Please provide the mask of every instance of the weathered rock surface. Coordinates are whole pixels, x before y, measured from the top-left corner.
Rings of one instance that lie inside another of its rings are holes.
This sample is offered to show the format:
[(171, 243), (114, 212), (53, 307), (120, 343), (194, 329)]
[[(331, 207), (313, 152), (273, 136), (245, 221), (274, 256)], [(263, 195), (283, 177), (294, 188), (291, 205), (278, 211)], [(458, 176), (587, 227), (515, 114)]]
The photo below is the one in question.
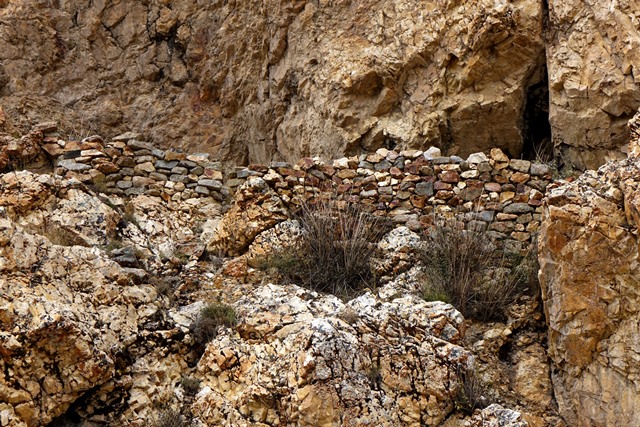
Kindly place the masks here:
[(207, 247), (209, 251), (215, 254), (220, 253), (227, 255), (240, 255), (249, 245), (258, 234), (272, 227), (278, 223), (288, 218), (289, 213), (278, 194), (268, 186), (262, 178), (251, 178), (240, 187), (236, 192), (233, 206), (217, 224), (212, 238)]
[(596, 168), (609, 159), (619, 159), (623, 156), (619, 148), (628, 142), (627, 122), (640, 106), (640, 37), (638, 33), (640, 14), (640, 1), (634, 0), (620, 2), (612, 0), (549, 0), (549, 40), (547, 46), (547, 62), (549, 74), (550, 114), (554, 143), (560, 150), (566, 162), (585, 168)]
[[(20, 171), (0, 175), (0, 370), (4, 373), (0, 378), (0, 426), (42, 426), (61, 416), (80, 398), (84, 402), (72, 411), (83, 420), (110, 425), (141, 425), (153, 418), (156, 405), (167, 405), (184, 400), (184, 394), (176, 393), (181, 379), (188, 370), (190, 344), (184, 339), (189, 328), (178, 325), (165, 313), (169, 300), (162, 292), (173, 298), (177, 288), (163, 289), (161, 281), (179, 275), (160, 264), (161, 254), (184, 254), (196, 259), (205, 247), (198, 244), (191, 228), (205, 215), (215, 217), (218, 202), (204, 198), (185, 201), (174, 212), (159, 198), (139, 196), (130, 202), (134, 208), (123, 211), (115, 205), (123, 201), (99, 197), (78, 181)], [(135, 263), (140, 269), (118, 264)], [(187, 280), (176, 279), (183, 286), (187, 286)]]
[[(541, 282), (549, 332), (549, 354), (555, 365), (553, 377), (555, 392), (561, 413), (569, 425), (582, 426), (615, 426), (640, 424), (640, 385), (638, 327), (640, 319), (640, 287), (640, 268), (637, 231), (640, 224), (638, 184), (640, 180), (640, 159), (635, 155), (624, 161), (607, 163), (596, 172), (588, 171), (574, 182), (563, 184), (548, 191), (540, 240)], [(637, 153), (638, 148), (636, 140), (632, 145), (632, 152)]]
[(468, 153), (495, 145), (519, 155), (523, 140), (521, 125), (528, 87), (542, 80), (544, 57), (542, 35), (543, 3), (535, 0), (511, 2), (477, 1), (420, 2), (376, 0), (361, 6), (343, 2), (238, 1), (201, 3), (194, 0), (177, 2), (155, 1), (144, 3), (126, 0), (116, 3), (67, 1), (55, 7), (43, 2), (0, 2), (0, 39), (4, 48), (0, 53), (0, 92), (5, 118), (2, 122), (8, 131), (44, 119), (58, 118), (68, 134), (79, 139), (100, 129), (120, 133), (125, 123), (135, 123), (147, 137), (165, 146), (210, 152), (240, 163), (271, 160), (275, 155), (291, 161), (308, 154), (329, 157), (385, 144), (403, 147), (427, 147), (434, 144)]
[(456, 367), (472, 362), (472, 356), (458, 344), (463, 332), (461, 314), (445, 303), (427, 303), (410, 296), (383, 304), (370, 294), (366, 294), (344, 305), (337, 297), (313, 295), (295, 286), (266, 285), (256, 289), (236, 304), (238, 313), (243, 320), (235, 333), (223, 332), (209, 344), (197, 367), (205, 388), (198, 395), (193, 411), (206, 425), (227, 425), (232, 426), (269, 425), (283, 421), (288, 425), (346, 426), (355, 425), (438, 425), (453, 409), (453, 395), (456, 385)]
[(69, 405), (85, 392), (105, 382), (114, 376), (119, 355), (137, 339), (139, 324), (154, 315), (159, 308), (154, 302), (157, 294), (151, 285), (135, 285), (125, 270), (93, 248), (53, 245), (43, 237), (27, 233), (18, 225), (3, 217), (4, 239), (0, 254), (0, 289), (0, 321), (2, 341), (0, 364), (5, 374), (0, 381), (1, 411), (8, 411), (12, 426), (25, 425), (33, 426), (44, 425), (65, 411)]

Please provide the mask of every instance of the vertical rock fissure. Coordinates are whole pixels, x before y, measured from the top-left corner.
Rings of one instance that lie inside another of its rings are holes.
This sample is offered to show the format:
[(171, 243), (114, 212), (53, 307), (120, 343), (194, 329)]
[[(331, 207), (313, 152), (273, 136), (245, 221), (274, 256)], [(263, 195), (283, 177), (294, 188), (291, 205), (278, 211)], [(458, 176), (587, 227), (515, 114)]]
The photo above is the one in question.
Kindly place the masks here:
[(547, 162), (553, 159), (553, 152), (551, 126), (549, 122), (549, 89), (546, 62), (542, 64), (542, 69), (537, 73), (541, 79), (537, 82), (529, 86), (525, 98), (525, 104), (523, 110), (522, 126), (523, 142), (523, 158), (530, 160), (538, 160)]
[[(541, 54), (538, 68), (534, 71), (525, 95), (522, 120), (522, 138), (523, 142), (522, 157), (529, 160), (537, 160), (550, 163), (554, 157), (552, 130), (549, 118), (550, 105), (547, 55), (546, 47)], [(541, 0), (542, 14), (542, 34), (548, 34), (549, 22), (549, 7), (548, 0)]]

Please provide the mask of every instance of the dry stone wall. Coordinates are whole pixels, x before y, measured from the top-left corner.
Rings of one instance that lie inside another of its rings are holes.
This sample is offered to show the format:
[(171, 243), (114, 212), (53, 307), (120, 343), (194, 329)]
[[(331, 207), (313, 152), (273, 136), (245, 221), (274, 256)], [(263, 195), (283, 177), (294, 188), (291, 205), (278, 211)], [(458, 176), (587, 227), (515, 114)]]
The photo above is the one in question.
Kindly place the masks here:
[(260, 178), (281, 198), (284, 205), (292, 210), (309, 199), (330, 197), (342, 203), (357, 203), (380, 215), (388, 215), (394, 222), (418, 231), (434, 223), (435, 217), (456, 217), (468, 226), (492, 232), (497, 238), (510, 240), (514, 250), (528, 248), (540, 226), (542, 200), (546, 188), (552, 178), (550, 166), (521, 159), (510, 159), (499, 149), (493, 149), (489, 154), (475, 153), (466, 158), (442, 156), (439, 149), (394, 151), (382, 148), (371, 154), (338, 159), (329, 164), (316, 159), (304, 158), (294, 165), (284, 162), (273, 162), (268, 165), (253, 164), (223, 175), (220, 162), (210, 160), (206, 154), (186, 154), (171, 150), (159, 150), (149, 143), (138, 140), (139, 135), (129, 132), (104, 143), (100, 136), (87, 137), (83, 142), (65, 142), (45, 135), (43, 149), (55, 157), (56, 172), (62, 175), (74, 176), (106, 193), (130, 196), (145, 194), (175, 201), (201, 197), (212, 197), (220, 201), (227, 201), (237, 188), (249, 179)]
[(405, 225), (416, 232), (433, 224), (435, 218), (455, 216), (469, 227), (491, 231), (498, 239), (507, 239), (515, 250), (526, 248), (532, 242), (540, 224), (540, 208), (545, 190), (551, 179), (551, 170), (547, 165), (516, 159), (509, 159), (500, 149), (493, 149), (490, 154), (476, 153), (466, 158), (441, 156), (439, 150), (433, 148), (425, 152), (413, 150), (397, 152), (380, 148), (376, 153), (335, 160), (332, 164), (325, 164), (316, 159), (304, 158), (295, 165), (275, 162), (269, 166), (253, 165), (237, 173), (242, 177), (260, 177), (280, 196), (286, 206), (293, 207), (310, 198), (331, 197), (345, 203), (357, 203), (381, 215), (387, 215), (397, 224)]
[(81, 181), (91, 183), (98, 189), (106, 193), (127, 196), (134, 196), (143, 194), (161, 197), (165, 200), (177, 201), (209, 196), (221, 202), (230, 195), (228, 189), (222, 185), (221, 163), (209, 161), (209, 154), (187, 154), (171, 150), (161, 150), (146, 142), (138, 140), (139, 134), (128, 132), (114, 138), (105, 144), (100, 136), (86, 137), (82, 142), (55, 140), (45, 137), (44, 150), (55, 157), (54, 165), (58, 174), (78, 177)]

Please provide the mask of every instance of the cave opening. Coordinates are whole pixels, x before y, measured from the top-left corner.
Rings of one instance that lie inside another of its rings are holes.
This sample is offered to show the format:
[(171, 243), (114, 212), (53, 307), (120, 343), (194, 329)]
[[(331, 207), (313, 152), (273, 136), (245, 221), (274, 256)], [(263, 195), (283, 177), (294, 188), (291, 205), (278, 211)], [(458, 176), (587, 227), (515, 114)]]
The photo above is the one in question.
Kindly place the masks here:
[(522, 158), (529, 160), (538, 160), (546, 163), (552, 161), (554, 157), (551, 126), (549, 120), (549, 89), (546, 65), (541, 72), (541, 80), (528, 88), (525, 100), (522, 128), (523, 141)]

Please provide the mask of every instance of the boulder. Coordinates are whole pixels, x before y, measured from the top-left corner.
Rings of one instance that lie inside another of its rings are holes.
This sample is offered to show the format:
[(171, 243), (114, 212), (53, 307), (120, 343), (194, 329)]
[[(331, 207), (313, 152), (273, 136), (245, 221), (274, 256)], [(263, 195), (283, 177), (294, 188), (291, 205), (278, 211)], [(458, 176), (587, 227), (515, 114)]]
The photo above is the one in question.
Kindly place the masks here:
[(217, 224), (214, 234), (208, 244), (207, 249), (213, 254), (219, 253), (231, 255), (238, 255), (244, 252), (258, 234), (287, 219), (289, 214), (280, 197), (262, 178), (250, 178), (236, 191), (233, 205)]

